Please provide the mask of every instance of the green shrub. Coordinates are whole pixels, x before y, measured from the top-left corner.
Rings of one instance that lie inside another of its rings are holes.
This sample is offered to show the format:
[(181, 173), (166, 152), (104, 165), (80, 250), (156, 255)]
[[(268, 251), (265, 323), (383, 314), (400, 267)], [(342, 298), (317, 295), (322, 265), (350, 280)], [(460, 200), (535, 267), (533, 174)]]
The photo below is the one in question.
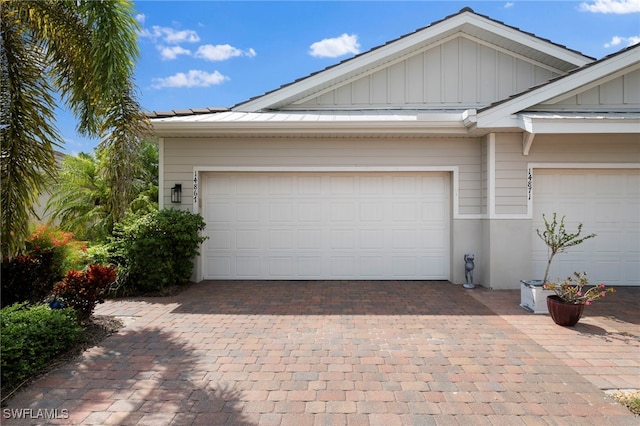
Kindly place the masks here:
[(60, 301), (66, 306), (73, 308), (77, 315), (77, 319), (80, 324), (90, 318), (97, 303), (104, 303), (104, 297), (110, 285), (116, 281), (116, 267), (99, 265), (90, 265), (87, 270), (83, 271), (69, 270), (63, 280), (54, 286), (53, 293), (53, 297)]
[[(168, 286), (185, 284), (191, 275), (193, 268), (193, 258), (198, 255), (198, 247), (206, 239), (199, 235), (205, 226), (203, 218), (199, 215), (179, 210), (164, 209), (160, 211), (137, 217), (129, 217), (122, 222), (115, 225), (112, 239), (107, 245), (107, 257), (101, 260), (118, 266), (117, 290), (120, 294), (147, 293), (161, 291)], [(104, 252), (96, 248), (95, 253)]]
[(44, 368), (51, 359), (68, 349), (80, 338), (82, 330), (77, 324), (75, 312), (70, 308), (53, 310), (45, 305), (28, 307), (24, 304), (16, 304), (0, 310), (1, 378), (3, 387), (12, 387)]
[(15, 303), (26, 302), (33, 304), (41, 303), (51, 292), (55, 283), (61, 280), (68, 269), (75, 268), (83, 268), (85, 260), (85, 248), (83, 243), (74, 240), (72, 234), (47, 225), (38, 226), (26, 242), (24, 252), (10, 259), (5, 258), (2, 262), (2, 288), (1, 307), (8, 306)]

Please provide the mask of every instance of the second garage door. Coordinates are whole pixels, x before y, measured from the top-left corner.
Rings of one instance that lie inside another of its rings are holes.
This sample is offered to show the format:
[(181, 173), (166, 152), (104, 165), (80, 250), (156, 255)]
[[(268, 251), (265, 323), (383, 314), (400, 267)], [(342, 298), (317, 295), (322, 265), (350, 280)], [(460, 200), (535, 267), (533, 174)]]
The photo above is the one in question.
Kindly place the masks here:
[(565, 278), (573, 273), (586, 271), (592, 284), (603, 282), (610, 285), (640, 285), (640, 172), (636, 170), (536, 170), (534, 183), (533, 260), (533, 268), (536, 277), (543, 277), (548, 253), (545, 245), (535, 234), (536, 229), (544, 230), (543, 213), (550, 219), (555, 211), (561, 216), (566, 215), (566, 223), (567, 232), (575, 232), (579, 223), (583, 223), (583, 235), (597, 233), (596, 237), (586, 241), (581, 245), (569, 248), (567, 252), (554, 257), (549, 279), (553, 281)]
[(203, 176), (203, 211), (208, 239), (204, 246), (204, 279), (449, 279), (450, 199), (449, 175), (445, 173), (209, 173)]

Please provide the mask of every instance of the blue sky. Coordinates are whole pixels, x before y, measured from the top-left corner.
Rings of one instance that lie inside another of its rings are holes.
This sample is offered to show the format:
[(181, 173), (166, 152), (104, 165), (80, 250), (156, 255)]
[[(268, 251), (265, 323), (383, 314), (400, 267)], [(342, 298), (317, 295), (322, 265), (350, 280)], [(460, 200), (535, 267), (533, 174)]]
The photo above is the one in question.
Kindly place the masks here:
[[(136, 1), (137, 18), (141, 26), (139, 41), (141, 56), (137, 64), (135, 79), (138, 89), (140, 103), (147, 112), (209, 107), (229, 107), (271, 90), (421, 28), (457, 12), (464, 7), (471, 7), (474, 11), (598, 59), (640, 41), (640, 0), (525, 1), (282, 1)], [(75, 133), (75, 119), (70, 114), (60, 111), (57, 125), (65, 141), (63, 151), (73, 154), (92, 151), (99, 141), (83, 138)]]

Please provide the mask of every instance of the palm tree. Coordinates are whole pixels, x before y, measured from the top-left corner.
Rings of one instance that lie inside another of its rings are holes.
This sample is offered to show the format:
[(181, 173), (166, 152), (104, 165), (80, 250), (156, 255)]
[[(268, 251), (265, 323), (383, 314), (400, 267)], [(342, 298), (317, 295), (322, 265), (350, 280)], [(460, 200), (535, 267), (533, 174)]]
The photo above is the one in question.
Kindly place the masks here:
[[(111, 166), (111, 162), (102, 149), (96, 149), (93, 154), (80, 153), (76, 156), (66, 156), (62, 163), (57, 177), (52, 186), (52, 194), (46, 208), (47, 212), (51, 212), (51, 218), (56, 221), (63, 230), (73, 232), (76, 238), (81, 240), (102, 241), (110, 234), (112, 224), (110, 218), (107, 202), (113, 189), (105, 178), (105, 170)], [(158, 146), (144, 139), (139, 150), (130, 197), (127, 201), (129, 213), (140, 215), (158, 210)]]
[(134, 18), (132, 2), (128, 0), (98, 1), (76, 0), (44, 0), (38, 1), (0, 0), (0, 102), (1, 161), (2, 255), (11, 256), (20, 251), (28, 231), (28, 220), (38, 195), (44, 185), (55, 173), (54, 148), (63, 143), (54, 125), (55, 93), (59, 94), (62, 100), (78, 118), (78, 130), (81, 134), (102, 138), (101, 148), (110, 159), (111, 167), (107, 168), (104, 178), (110, 188), (106, 206), (111, 224), (124, 216), (135, 169), (135, 161), (142, 134), (146, 131), (146, 120), (136, 99), (133, 83), (134, 62), (138, 57), (137, 35), (138, 25)]
[(71, 231), (78, 240), (100, 240), (108, 235), (108, 213), (106, 209), (106, 201), (108, 197), (109, 189), (101, 173), (101, 165), (94, 155), (81, 153), (76, 156), (67, 156), (62, 162), (58, 176), (52, 190), (52, 195), (47, 205), (47, 211), (52, 211), (52, 219), (60, 223), (60, 228), (66, 231)]

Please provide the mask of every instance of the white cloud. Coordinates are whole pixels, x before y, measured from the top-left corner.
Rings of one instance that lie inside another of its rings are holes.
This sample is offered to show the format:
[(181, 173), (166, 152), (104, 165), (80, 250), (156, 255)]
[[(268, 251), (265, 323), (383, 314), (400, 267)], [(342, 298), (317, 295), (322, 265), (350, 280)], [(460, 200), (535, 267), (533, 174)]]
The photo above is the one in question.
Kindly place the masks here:
[(360, 46), (357, 35), (349, 35), (345, 33), (338, 37), (334, 38), (324, 39), (318, 42), (313, 43), (310, 47), (309, 55), (316, 57), (324, 57), (333, 58), (349, 54), (358, 54)]
[(146, 19), (146, 16), (147, 15), (139, 13), (141, 14), (137, 14), (134, 19), (139, 23), (143, 25)]
[(162, 60), (174, 60), (180, 55), (191, 55), (191, 51), (183, 48), (179, 46), (170, 46), (170, 47), (158, 45), (157, 47), (160, 52)]
[(504, 8), (510, 8), (514, 6), (514, 3), (512, 2), (507, 2), (504, 6)]
[(169, 44), (177, 44), (185, 42), (192, 43), (200, 42), (200, 38), (196, 32), (192, 30), (177, 30), (169, 27), (153, 26), (149, 29), (144, 29), (140, 32), (140, 36), (143, 37), (148, 38), (155, 42), (156, 40), (160, 39)]
[(215, 45), (207, 44), (199, 47), (194, 55), (197, 58), (204, 59), (210, 61), (223, 61), (233, 57), (243, 56), (252, 57), (256, 56), (255, 50), (251, 48), (245, 51), (236, 48), (228, 44), (222, 45)]
[(619, 36), (613, 36), (610, 42), (604, 44), (604, 47), (607, 48), (616, 47), (622, 45), (625, 47), (628, 47), (640, 43), (640, 36), (623, 37)]
[(169, 87), (187, 88), (198, 87), (208, 87), (221, 84), (229, 78), (218, 71), (217, 70), (211, 73), (200, 70), (190, 70), (187, 74), (180, 72), (172, 76), (164, 78), (153, 78), (154, 83), (152, 87), (157, 89)]
[(596, 0), (594, 1), (581, 3), (580, 10), (594, 13), (615, 14), (627, 14), (640, 12), (640, 0)]

